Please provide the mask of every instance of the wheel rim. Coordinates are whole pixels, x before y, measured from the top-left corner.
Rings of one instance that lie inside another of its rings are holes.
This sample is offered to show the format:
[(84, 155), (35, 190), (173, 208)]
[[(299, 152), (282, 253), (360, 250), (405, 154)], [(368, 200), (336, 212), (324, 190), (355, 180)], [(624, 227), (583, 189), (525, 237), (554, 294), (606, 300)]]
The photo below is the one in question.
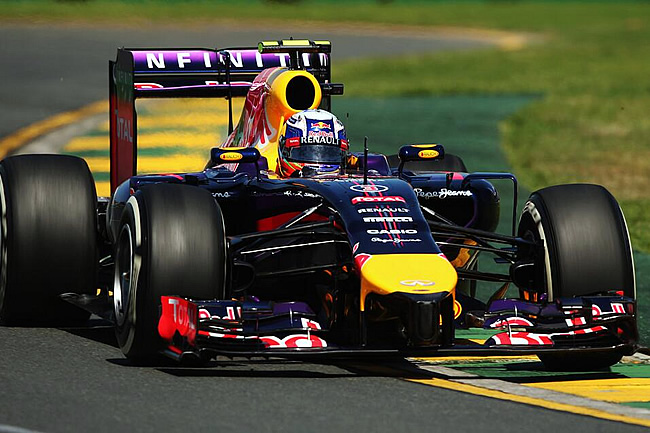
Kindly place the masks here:
[[(544, 275), (540, 285), (545, 291), (549, 301), (554, 300), (554, 293), (551, 264), (547, 238), (542, 222), (542, 218), (534, 203), (532, 201), (528, 201), (525, 205), (522, 213), (530, 216), (531, 227), (525, 227), (525, 231), (532, 237), (534, 241), (542, 242), (544, 247)], [(527, 236), (521, 236), (525, 238)]]
[(114, 282), (113, 297), (116, 322), (118, 326), (123, 325), (126, 317), (127, 307), (129, 303), (134, 274), (134, 259), (133, 236), (129, 224), (123, 226), (119, 234), (114, 276)]
[(3, 181), (2, 180), (2, 176), (0, 176), (0, 315), (3, 311), (6, 293), (7, 275), (7, 221), (6, 200)]

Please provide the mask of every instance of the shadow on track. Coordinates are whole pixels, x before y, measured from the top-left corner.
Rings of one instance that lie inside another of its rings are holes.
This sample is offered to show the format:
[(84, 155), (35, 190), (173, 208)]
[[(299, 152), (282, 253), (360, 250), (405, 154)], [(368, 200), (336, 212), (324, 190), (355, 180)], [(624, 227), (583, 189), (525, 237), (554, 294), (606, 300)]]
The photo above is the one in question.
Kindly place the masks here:
[(73, 335), (77, 336), (116, 348), (118, 347), (116, 339), (113, 325), (105, 320), (97, 318), (98, 319), (91, 318), (85, 325), (77, 327), (63, 327), (57, 328)]

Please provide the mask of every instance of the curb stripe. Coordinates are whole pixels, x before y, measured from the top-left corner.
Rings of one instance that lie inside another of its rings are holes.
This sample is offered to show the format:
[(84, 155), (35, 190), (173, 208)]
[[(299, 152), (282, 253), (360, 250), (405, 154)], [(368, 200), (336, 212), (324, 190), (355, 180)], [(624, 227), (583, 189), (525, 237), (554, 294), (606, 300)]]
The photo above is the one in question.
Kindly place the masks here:
[(103, 100), (85, 106), (79, 109), (58, 114), (23, 128), (1, 139), (0, 140), (0, 160), (16, 149), (39, 137), (56, 129), (82, 119), (108, 110), (108, 100)]
[(442, 379), (433, 378), (431, 379), (405, 379), (408, 381), (435, 387), (457, 391), (503, 400), (537, 406), (549, 409), (594, 417), (609, 420), (650, 427), (650, 420), (629, 417), (622, 415), (614, 414), (595, 409), (555, 402), (533, 397), (514, 395), (501, 391), (483, 388), (476, 386), (464, 383)]

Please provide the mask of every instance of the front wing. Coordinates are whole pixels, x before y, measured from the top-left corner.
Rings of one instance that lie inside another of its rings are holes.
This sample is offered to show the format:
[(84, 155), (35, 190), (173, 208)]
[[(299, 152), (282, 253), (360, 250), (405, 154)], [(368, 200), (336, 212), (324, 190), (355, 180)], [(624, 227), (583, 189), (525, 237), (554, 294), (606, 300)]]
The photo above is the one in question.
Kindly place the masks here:
[(494, 330), (495, 334), (484, 342), (457, 339), (449, 346), (410, 347), (378, 346), (343, 346), (338, 344), (307, 304), (300, 302), (262, 302), (253, 297), (244, 301), (225, 300), (195, 301), (173, 296), (165, 296), (160, 298), (162, 306), (158, 332), (166, 343), (164, 354), (175, 359), (221, 355), (230, 356), (273, 356), (291, 358), (340, 358), (365, 356), (391, 356), (524, 355), (570, 351), (635, 353), (639, 336), (636, 329), (636, 305), (633, 300), (620, 296), (604, 296), (566, 299), (543, 305), (518, 300), (503, 300), (492, 302), (484, 317), (484, 328)]

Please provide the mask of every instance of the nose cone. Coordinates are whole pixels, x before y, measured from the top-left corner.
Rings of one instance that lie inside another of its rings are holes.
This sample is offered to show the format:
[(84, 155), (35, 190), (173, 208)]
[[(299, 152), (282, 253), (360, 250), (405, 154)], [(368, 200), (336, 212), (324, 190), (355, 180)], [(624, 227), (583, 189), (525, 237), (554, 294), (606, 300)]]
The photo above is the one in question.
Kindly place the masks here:
[(399, 317), (406, 332), (408, 346), (417, 346), (450, 345), (453, 341), (453, 321), (460, 313), (460, 304), (455, 301), (455, 289), (457, 281), (457, 273), (447, 259), (437, 254), (394, 254), (374, 255), (360, 254), (355, 257), (361, 278), (361, 299), (360, 308), (362, 315), (366, 308), (366, 300), (368, 296), (380, 301), (381, 305)]
[(437, 254), (388, 254), (376, 255), (358, 254), (356, 259), (361, 278), (361, 310), (365, 310), (365, 300), (368, 294), (389, 295), (397, 292), (415, 295), (429, 295), (439, 293), (454, 293), (457, 281), (457, 275), (456, 271), (447, 259)]

